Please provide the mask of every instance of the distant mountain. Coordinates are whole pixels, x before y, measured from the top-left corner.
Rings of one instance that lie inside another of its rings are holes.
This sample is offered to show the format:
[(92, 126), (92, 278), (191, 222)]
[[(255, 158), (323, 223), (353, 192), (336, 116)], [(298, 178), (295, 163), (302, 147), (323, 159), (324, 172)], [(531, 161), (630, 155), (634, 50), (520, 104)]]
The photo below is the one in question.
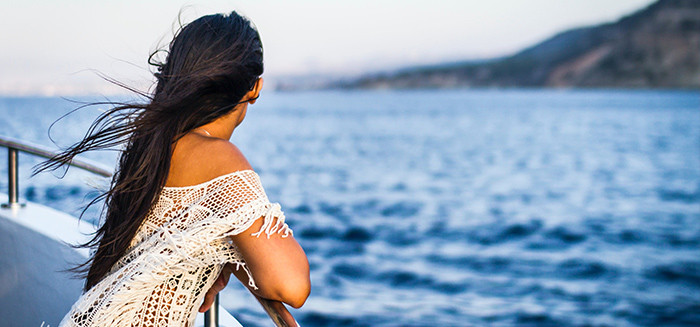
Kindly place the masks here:
[(333, 88), (449, 88), (472, 87), (604, 87), (627, 88), (700, 88), (700, 0), (660, 0), (616, 22), (568, 30), (510, 56), (486, 61), (457, 63), (408, 68), (391, 73), (371, 74), (360, 78), (326, 84)]

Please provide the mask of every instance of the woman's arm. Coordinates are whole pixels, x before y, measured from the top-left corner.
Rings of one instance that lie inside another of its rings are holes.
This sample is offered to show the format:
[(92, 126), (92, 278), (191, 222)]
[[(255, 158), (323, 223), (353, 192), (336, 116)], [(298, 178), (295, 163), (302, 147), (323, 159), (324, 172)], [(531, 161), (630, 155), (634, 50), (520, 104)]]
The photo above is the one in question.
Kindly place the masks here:
[[(310, 281), (308, 260), (303, 250), (291, 234), (285, 237), (278, 233), (272, 234), (269, 238), (264, 234), (257, 236), (250, 235), (260, 230), (264, 219), (258, 219), (250, 228), (242, 233), (231, 237), (241, 253), (247, 265), (258, 288), (252, 292), (264, 298), (283, 302), (295, 308), (302, 307), (310, 292)], [(248, 285), (248, 277), (242, 270), (236, 271), (231, 271), (246, 285)]]

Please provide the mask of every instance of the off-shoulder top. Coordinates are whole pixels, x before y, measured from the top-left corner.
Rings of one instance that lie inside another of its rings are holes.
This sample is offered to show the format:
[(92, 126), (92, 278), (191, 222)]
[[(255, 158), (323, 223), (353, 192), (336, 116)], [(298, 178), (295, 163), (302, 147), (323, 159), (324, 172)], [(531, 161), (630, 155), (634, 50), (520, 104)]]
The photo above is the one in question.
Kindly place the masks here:
[(220, 176), (200, 184), (182, 187), (164, 187), (155, 204), (135, 235), (127, 252), (101, 281), (81, 296), (58, 326), (131, 326), (136, 327), (193, 326), (199, 305), (226, 263), (233, 263), (247, 272), (252, 289), (257, 287), (239, 251), (228, 237), (245, 231), (259, 218), (264, 219), (262, 228), (252, 236), (281, 234), (282, 238), (292, 234), (279, 204), (269, 202), (257, 174), (251, 170), (242, 170)]

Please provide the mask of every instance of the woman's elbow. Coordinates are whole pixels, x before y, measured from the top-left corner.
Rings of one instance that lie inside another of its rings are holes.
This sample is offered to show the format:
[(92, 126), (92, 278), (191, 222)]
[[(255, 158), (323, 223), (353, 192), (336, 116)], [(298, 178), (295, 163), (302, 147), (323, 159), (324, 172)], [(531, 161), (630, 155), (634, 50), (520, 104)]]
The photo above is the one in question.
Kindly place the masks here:
[(278, 291), (281, 301), (297, 309), (301, 307), (306, 301), (310, 293), (310, 288), (311, 288), (309, 276), (307, 273), (306, 276), (299, 276), (299, 278), (291, 278), (285, 281), (284, 286)]

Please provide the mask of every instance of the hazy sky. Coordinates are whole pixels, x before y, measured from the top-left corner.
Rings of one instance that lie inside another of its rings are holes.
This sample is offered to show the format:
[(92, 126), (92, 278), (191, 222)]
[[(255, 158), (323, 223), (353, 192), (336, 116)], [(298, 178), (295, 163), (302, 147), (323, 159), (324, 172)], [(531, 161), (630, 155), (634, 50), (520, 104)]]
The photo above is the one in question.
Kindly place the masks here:
[(116, 89), (97, 77), (95, 70), (132, 85), (145, 89), (152, 81), (146, 60), (149, 53), (171, 40), (179, 12), (186, 23), (202, 15), (236, 10), (250, 17), (260, 31), (265, 49), (265, 77), (272, 82), (278, 76), (308, 74), (354, 74), (406, 65), (489, 57), (508, 54), (539, 41), (567, 28), (612, 21), (654, 2), (650, 0), (389, 0), (299, 0), (295, 1), (255, 0), (242, 1), (112, 0), (0, 0), (0, 95), (112, 93)]

